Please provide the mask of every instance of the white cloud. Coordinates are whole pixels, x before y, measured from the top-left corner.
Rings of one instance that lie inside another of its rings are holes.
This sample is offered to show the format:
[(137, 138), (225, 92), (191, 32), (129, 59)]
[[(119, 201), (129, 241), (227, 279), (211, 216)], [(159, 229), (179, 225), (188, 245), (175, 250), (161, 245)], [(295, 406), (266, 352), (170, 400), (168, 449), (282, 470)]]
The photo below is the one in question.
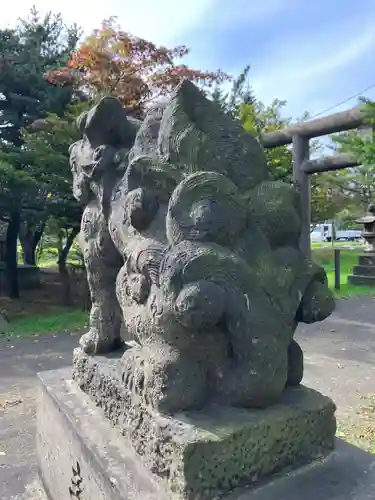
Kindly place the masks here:
[[(332, 27), (331, 35), (321, 36), (313, 39), (301, 40), (299, 45), (290, 40), (288, 44), (280, 43), (280, 50), (274, 52), (261, 64), (252, 66), (252, 76), (251, 81), (256, 95), (262, 100), (269, 102), (276, 97), (288, 100), (288, 108), (293, 116), (300, 115), (306, 108), (312, 113), (317, 113), (341, 100), (361, 89), (355, 88), (349, 89), (350, 81), (354, 74), (358, 71), (357, 67), (362, 59), (375, 50), (375, 32), (371, 23), (350, 30), (351, 36), (347, 37), (347, 32), (342, 26), (339, 32)], [(362, 86), (366, 86), (366, 81), (362, 79)]]
[[(75, 22), (87, 33), (99, 26), (102, 20), (112, 15), (116, 16), (124, 29), (159, 44), (172, 45), (188, 42), (193, 46), (192, 53), (186, 59), (187, 64), (196, 67), (212, 69), (212, 54), (203, 41), (194, 47), (194, 31), (203, 27), (220, 31), (221, 27), (246, 26), (250, 34), (252, 27), (273, 21), (275, 27), (274, 36), (268, 40), (267, 56), (260, 60), (255, 46), (249, 42), (249, 54), (251, 65), (251, 82), (257, 97), (267, 103), (276, 97), (288, 101), (287, 114), (297, 117), (307, 108), (312, 114), (317, 113), (359, 90), (353, 76), (353, 68), (358, 67), (358, 63), (375, 50), (375, 32), (373, 28), (375, 17), (374, 5), (368, 0), (361, 10), (360, 19), (337, 19), (337, 24), (323, 33), (316, 29), (314, 37), (309, 32), (304, 36), (300, 29), (296, 31), (288, 30), (284, 33), (278, 31), (278, 16), (287, 17), (287, 11), (295, 9), (296, 0), (235, 0), (231, 3), (223, 0), (189, 0), (185, 3), (174, 0), (108, 0), (94, 5), (93, 0), (61, 0), (54, 8), (52, 0), (34, 0), (37, 10), (43, 14), (51, 10), (60, 11), (68, 25)], [(13, 25), (19, 17), (27, 17), (31, 4), (30, 0), (15, 0), (2, 11), (0, 26)], [(237, 76), (243, 68), (229, 67), (225, 63), (223, 69)], [(363, 74), (359, 85), (364, 87), (372, 83)]]
[[(207, 10), (212, 7), (215, 0), (191, 0), (181, 3), (176, 0), (141, 0), (137, 2), (120, 0), (108, 0), (104, 2), (99, 2), (94, 6), (93, 0), (64, 0), (55, 8), (50, 0), (35, 0), (35, 5), (38, 11), (43, 14), (51, 10), (55, 12), (60, 12), (67, 24), (76, 23), (82, 27), (86, 33), (90, 33), (92, 29), (99, 27), (102, 20), (112, 16), (118, 16), (118, 20), (122, 27), (138, 36), (150, 39), (156, 43), (165, 44), (172, 44), (181, 32), (188, 30), (203, 18)], [(2, 10), (0, 26), (14, 25), (18, 18), (26, 18), (31, 5), (29, 0), (17, 0), (13, 6), (9, 6), (6, 11)]]
[[(261, 21), (267, 16), (280, 11), (294, 0), (288, 0), (288, 4), (283, 0), (235, 0), (234, 4), (221, 0), (190, 0), (186, 1), (168, 0), (107, 0), (94, 5), (92, 0), (64, 0), (54, 7), (51, 0), (35, 0), (34, 3), (38, 11), (43, 14), (51, 10), (62, 14), (64, 19), (68, 24), (76, 23), (82, 27), (86, 33), (99, 26), (102, 20), (112, 16), (117, 16), (122, 27), (138, 36), (146, 38), (161, 44), (184, 43), (183, 37), (185, 33), (205, 24), (208, 28), (214, 24), (217, 29), (221, 25), (232, 26), (245, 21), (250, 27), (252, 23)], [(0, 26), (14, 25), (18, 18), (26, 17), (32, 4), (29, 0), (16, 0), (13, 5), (9, 5), (7, 9), (2, 11)]]
[(266, 22), (268, 17), (292, 7), (294, 0), (234, 0), (234, 2), (219, 0), (212, 0), (212, 11), (209, 18), (204, 20), (208, 27), (211, 23), (215, 23), (215, 25), (232, 26), (245, 23), (250, 29), (253, 24), (257, 22)]

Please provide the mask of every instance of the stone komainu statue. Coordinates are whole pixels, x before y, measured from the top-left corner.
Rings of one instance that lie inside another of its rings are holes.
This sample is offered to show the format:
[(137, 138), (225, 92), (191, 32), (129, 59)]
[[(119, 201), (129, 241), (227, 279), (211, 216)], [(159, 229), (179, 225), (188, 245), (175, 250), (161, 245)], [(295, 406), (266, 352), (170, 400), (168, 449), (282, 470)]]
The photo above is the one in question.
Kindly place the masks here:
[(166, 106), (151, 109), (143, 122), (129, 118), (117, 99), (107, 97), (77, 120), (83, 139), (71, 145), (70, 154), (74, 195), (85, 206), (81, 229), (84, 255), (92, 301), (89, 332), (82, 336), (80, 343), (84, 351), (90, 354), (104, 353), (119, 347), (121, 323), (137, 343), (124, 351), (120, 362), (124, 388), (147, 405), (167, 413), (201, 407), (210, 402), (248, 407), (264, 407), (274, 402), (287, 385), (299, 385), (303, 372), (303, 353), (293, 337), (298, 321), (307, 323), (323, 320), (332, 312), (334, 305), (324, 270), (303, 257), (298, 245), (301, 230), (300, 198), (295, 188), (281, 182), (269, 180), (265, 154), (258, 142), (191, 83), (185, 80), (174, 92)]

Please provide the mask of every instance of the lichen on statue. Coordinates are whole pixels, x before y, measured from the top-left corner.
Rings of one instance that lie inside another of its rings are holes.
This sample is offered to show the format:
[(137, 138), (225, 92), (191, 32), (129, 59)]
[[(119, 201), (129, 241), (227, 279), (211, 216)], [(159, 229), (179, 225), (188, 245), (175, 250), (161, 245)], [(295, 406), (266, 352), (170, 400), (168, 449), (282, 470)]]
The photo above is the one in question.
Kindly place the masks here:
[(174, 91), (166, 106), (152, 109), (143, 122), (131, 120), (115, 98), (105, 98), (78, 122), (83, 138), (71, 147), (71, 164), (74, 180), (74, 193), (86, 206), (82, 220), (82, 242), (92, 300), (89, 332), (81, 337), (81, 347), (89, 354), (105, 353), (120, 346), (120, 322), (138, 344), (126, 349), (121, 359), (122, 380), (126, 389), (144, 404), (166, 413), (202, 407), (210, 402), (247, 407), (263, 407), (273, 403), (287, 385), (300, 384), (303, 372), (303, 353), (293, 337), (298, 322), (321, 321), (332, 312), (334, 305), (324, 270), (303, 256), (298, 245), (301, 229), (299, 194), (293, 186), (269, 179), (265, 154), (257, 140), (243, 130), (240, 123), (227, 116), (192, 83), (185, 81)]

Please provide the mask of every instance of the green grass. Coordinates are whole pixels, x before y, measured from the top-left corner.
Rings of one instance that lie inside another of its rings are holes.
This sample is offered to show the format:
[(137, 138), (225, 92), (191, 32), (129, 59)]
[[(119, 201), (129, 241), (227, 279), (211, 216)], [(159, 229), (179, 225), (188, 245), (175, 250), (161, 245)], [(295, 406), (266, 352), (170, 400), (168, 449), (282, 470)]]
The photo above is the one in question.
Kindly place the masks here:
[(59, 309), (53, 313), (49, 313), (45, 315), (25, 316), (13, 321), (9, 325), (9, 330), (2, 335), (6, 336), (23, 337), (30, 335), (38, 335), (46, 333), (50, 333), (73, 332), (84, 328), (88, 322), (88, 313), (78, 310)]
[[(58, 251), (56, 247), (52, 246), (47, 246), (49, 247), (44, 248), (38, 257), (37, 265), (42, 268), (56, 268), (58, 259)], [(78, 245), (74, 243), (68, 255), (67, 264), (80, 264), (81, 262), (78, 253)], [(18, 262), (23, 264), (22, 250), (21, 245), (18, 245)]]
[[(362, 244), (358, 242), (354, 241), (350, 242), (351, 241), (337, 241), (333, 244), (335, 248), (356, 248), (360, 249), (362, 248)], [(310, 244), (312, 248), (332, 248), (332, 243), (330, 242), (314, 242)]]
[[(358, 264), (358, 256), (362, 253), (360, 248), (356, 249), (344, 249), (341, 251), (340, 266), (340, 279), (341, 283), (340, 290), (335, 290), (335, 295), (338, 297), (346, 297), (364, 295), (375, 295), (375, 288), (371, 287), (352, 285), (347, 282), (348, 275), (352, 274), (353, 267)], [(313, 258), (315, 262), (323, 267), (326, 271), (330, 288), (334, 290), (334, 259), (332, 247), (325, 248), (319, 247), (317, 248), (313, 248)]]

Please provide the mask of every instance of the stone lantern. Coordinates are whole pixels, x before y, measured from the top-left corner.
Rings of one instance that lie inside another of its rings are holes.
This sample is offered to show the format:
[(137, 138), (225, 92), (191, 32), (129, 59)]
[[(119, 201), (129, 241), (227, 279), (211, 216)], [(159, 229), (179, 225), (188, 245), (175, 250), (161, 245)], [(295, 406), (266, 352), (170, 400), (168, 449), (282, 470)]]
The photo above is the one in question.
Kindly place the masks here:
[(364, 225), (362, 233), (363, 238), (366, 240), (367, 245), (365, 249), (366, 252), (370, 252), (375, 253), (375, 203), (369, 205), (367, 214), (363, 217), (355, 221)]
[(367, 215), (355, 221), (364, 225), (362, 233), (363, 238), (366, 240), (366, 246), (364, 249), (365, 254), (359, 256), (359, 264), (353, 268), (353, 275), (348, 276), (348, 280), (351, 284), (358, 285), (375, 286), (375, 204), (369, 204)]

